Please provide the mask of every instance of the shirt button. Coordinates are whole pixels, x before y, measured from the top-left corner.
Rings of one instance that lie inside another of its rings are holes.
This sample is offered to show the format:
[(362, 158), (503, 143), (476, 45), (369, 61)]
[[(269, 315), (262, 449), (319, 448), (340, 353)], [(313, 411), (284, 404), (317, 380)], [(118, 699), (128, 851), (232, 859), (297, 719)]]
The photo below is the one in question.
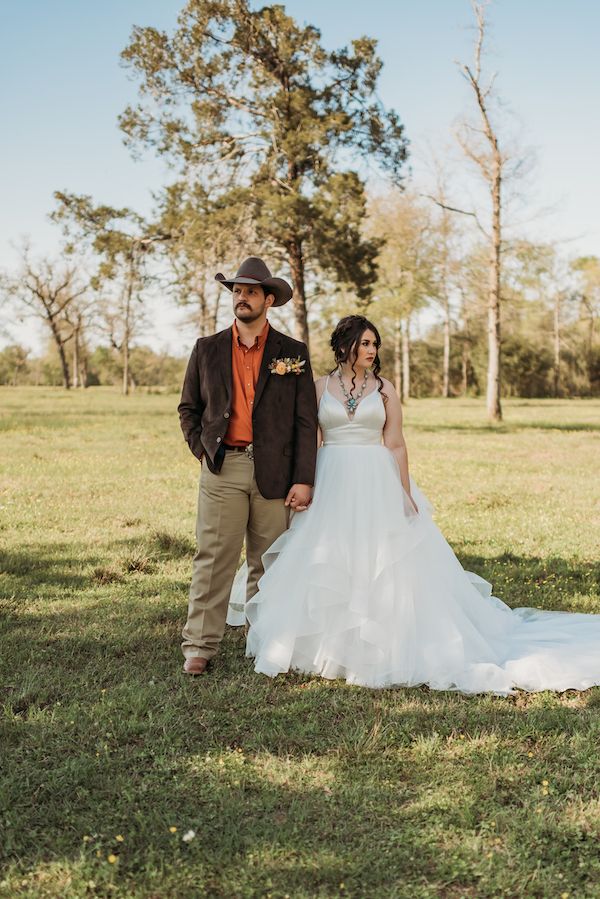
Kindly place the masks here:
[(222, 439), (219, 435), (216, 439), (216, 442), (219, 443), (220, 443)]
[(224, 413), (224, 418), (227, 419), (229, 419), (230, 415), (229, 411)]

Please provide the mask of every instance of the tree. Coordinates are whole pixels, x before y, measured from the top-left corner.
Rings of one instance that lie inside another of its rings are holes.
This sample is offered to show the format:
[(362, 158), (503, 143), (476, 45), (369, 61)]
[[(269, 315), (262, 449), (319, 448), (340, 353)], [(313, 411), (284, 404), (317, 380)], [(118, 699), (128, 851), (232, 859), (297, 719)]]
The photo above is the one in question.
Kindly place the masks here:
[[(52, 215), (53, 220), (62, 223), (68, 240), (86, 241), (102, 261), (93, 282), (96, 289), (104, 291), (104, 298), (100, 305), (111, 344), (121, 354), (123, 377), (123, 393), (128, 394), (131, 384), (129, 361), (132, 340), (135, 334), (135, 326), (138, 319), (136, 305), (140, 305), (150, 277), (145, 263), (158, 243), (171, 239), (172, 234), (165, 234), (128, 208), (115, 208), (104, 205), (94, 206), (91, 198), (58, 191), (54, 193), (59, 206)], [(116, 293), (110, 302), (109, 284), (116, 285)], [(66, 245), (68, 251), (73, 247), (71, 242)]]
[(459, 234), (456, 217), (448, 206), (447, 191), (447, 178), (439, 161), (435, 160), (436, 176), (436, 190), (433, 198), (439, 209), (438, 219), (435, 223), (436, 236), (435, 289), (432, 293), (432, 297), (441, 308), (443, 325), (442, 395), (447, 399), (450, 394), (450, 346), (452, 322), (451, 296), (459, 288), (460, 280), (457, 276), (460, 270), (460, 260), (458, 240)]
[(596, 378), (596, 370), (597, 362), (595, 350), (596, 336), (596, 323), (600, 315), (600, 258), (596, 256), (582, 256), (572, 261), (571, 268), (577, 279), (576, 295), (579, 300), (581, 311), (581, 319), (587, 324), (584, 355), (590, 387), (590, 391)]
[(21, 264), (20, 269), (15, 276), (4, 276), (3, 281), (4, 292), (28, 312), (43, 320), (50, 332), (60, 358), (63, 386), (68, 390), (72, 384), (66, 348), (73, 335), (73, 328), (69, 316), (69, 310), (89, 289), (89, 284), (83, 280), (77, 266), (46, 259), (32, 261), (29, 247), (25, 245), (21, 251)]
[[(487, 319), (487, 307), (488, 299), (486, 287), (486, 277), (488, 262), (487, 248), (480, 243), (470, 248), (459, 261), (460, 276), (457, 280), (457, 289), (459, 300), (459, 309), (460, 329), (455, 338), (460, 342), (461, 352), (461, 393), (464, 397), (471, 391), (480, 393), (480, 385), (478, 358), (480, 345), (485, 338)], [(483, 368), (487, 370), (487, 359)]]
[(167, 187), (160, 197), (158, 209), (158, 226), (160, 231), (172, 237), (163, 244), (169, 273), (164, 289), (174, 297), (177, 304), (190, 310), (190, 317), (202, 337), (214, 333), (217, 329), (223, 291), (215, 282), (214, 277), (219, 268), (234, 271), (252, 243), (254, 234), (249, 216), (240, 214), (238, 210), (221, 203), (199, 182), (189, 183), (184, 180), (179, 180)]
[(381, 240), (381, 247), (377, 260), (378, 272), (374, 287), (371, 305), (378, 319), (388, 323), (394, 334), (394, 374), (395, 386), (405, 403), (410, 397), (410, 335), (411, 321), (414, 312), (428, 302), (435, 290), (434, 261), (435, 249), (434, 232), (430, 212), (412, 195), (396, 191), (372, 199), (370, 206), (368, 233), (376, 239)]
[(126, 109), (119, 122), (133, 149), (146, 145), (167, 158), (187, 180), (213, 186), (216, 171), (220, 185), (215, 188), (223, 207), (250, 211), (257, 239), (270, 256), (286, 258), (294, 288), (294, 310), (297, 336), (308, 342), (306, 279), (313, 263), (354, 288), (359, 299), (370, 296), (377, 247), (359, 233), (365, 210), (364, 184), (357, 172), (342, 168), (349, 151), (381, 165), (398, 183), (407, 153), (406, 142), (397, 114), (385, 110), (375, 94), (382, 64), (376, 55), (376, 42), (366, 37), (353, 41), (352, 46), (328, 53), (321, 45), (319, 31), (311, 26), (300, 27), (279, 4), (252, 11), (247, 0), (188, 0), (179, 18), (179, 26), (172, 36), (153, 28), (136, 27), (122, 58), (140, 79), (140, 104)]
[(17, 344), (12, 344), (0, 350), (0, 384), (6, 385), (17, 386), (19, 382), (20, 375), (27, 372), (27, 367), (29, 350)]
[(496, 76), (491, 77), (486, 86), (482, 83), (481, 57), (485, 33), (485, 5), (473, 1), (472, 5), (477, 21), (477, 37), (475, 47), (474, 67), (462, 63), (460, 70), (472, 89), (481, 120), (481, 129), (475, 129), (465, 123), (462, 133), (458, 136), (464, 153), (478, 168), (488, 188), (491, 201), (491, 221), (488, 298), (488, 363), (487, 386), (487, 413), (491, 420), (498, 421), (502, 420), (501, 393), (501, 300), (500, 284), (501, 280), (502, 206), (502, 184), (506, 158), (501, 151), (498, 135), (491, 121), (488, 103)]
[(514, 171), (509, 171), (510, 154), (501, 149), (498, 131), (492, 119), (491, 110), (496, 73), (485, 82), (482, 70), (482, 54), (486, 32), (485, 9), (491, 0), (480, 3), (470, 0), (477, 25), (473, 65), (459, 64), (460, 71), (472, 90), (479, 119), (479, 127), (465, 120), (458, 131), (457, 138), (464, 155), (474, 164), (485, 185), (490, 205), (490, 223), (488, 228), (483, 226), (476, 212), (465, 210), (454, 205), (443, 204), (433, 198), (441, 206), (450, 211), (471, 216), (486, 239), (489, 249), (487, 330), (488, 338), (487, 389), (487, 410), (490, 421), (502, 420), (501, 390), (501, 286), (503, 227), (502, 215), (504, 203), (504, 186), (508, 176), (513, 176), (522, 168), (523, 160), (515, 160)]
[[(572, 288), (569, 282), (569, 275), (555, 245), (548, 243), (537, 243), (527, 240), (514, 241), (505, 251), (505, 263), (503, 267), (503, 295), (512, 323), (513, 338), (531, 339), (532, 343), (540, 343), (540, 336), (544, 343), (552, 345), (552, 393), (556, 398), (563, 393), (561, 373), (563, 349), (563, 335), (568, 303), (572, 296)], [(546, 347), (540, 346), (540, 355), (546, 355)]]

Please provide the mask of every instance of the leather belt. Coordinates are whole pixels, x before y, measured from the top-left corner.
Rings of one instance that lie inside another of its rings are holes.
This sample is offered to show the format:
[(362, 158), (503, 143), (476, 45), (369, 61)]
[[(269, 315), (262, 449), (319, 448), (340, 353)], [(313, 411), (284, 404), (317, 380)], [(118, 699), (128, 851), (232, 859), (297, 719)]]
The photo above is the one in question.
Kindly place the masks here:
[(252, 462), (254, 458), (253, 451), (254, 448), (252, 443), (245, 446), (235, 446), (224, 444), (223, 445), (226, 451), (241, 453), (245, 453)]

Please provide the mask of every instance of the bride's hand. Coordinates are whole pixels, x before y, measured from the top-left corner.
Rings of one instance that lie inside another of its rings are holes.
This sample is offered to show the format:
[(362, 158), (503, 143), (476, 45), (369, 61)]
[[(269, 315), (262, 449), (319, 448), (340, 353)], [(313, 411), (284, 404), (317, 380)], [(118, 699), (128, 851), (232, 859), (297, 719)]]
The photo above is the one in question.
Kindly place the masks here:
[(301, 512), (306, 510), (310, 505), (312, 500), (311, 496), (312, 492), (312, 488), (308, 485), (300, 484), (294, 484), (290, 489), (285, 500), (285, 506), (289, 506), (295, 512)]

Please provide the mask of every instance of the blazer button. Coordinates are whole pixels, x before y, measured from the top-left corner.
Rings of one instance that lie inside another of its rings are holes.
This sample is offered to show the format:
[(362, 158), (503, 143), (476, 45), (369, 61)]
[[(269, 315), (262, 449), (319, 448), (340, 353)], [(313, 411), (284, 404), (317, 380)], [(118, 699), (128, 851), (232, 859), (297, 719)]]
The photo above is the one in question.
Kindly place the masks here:
[(219, 435), (216, 439), (216, 442), (219, 443), (220, 443), (222, 439)]
[(230, 415), (229, 411), (224, 413), (224, 418), (227, 419), (229, 419)]

